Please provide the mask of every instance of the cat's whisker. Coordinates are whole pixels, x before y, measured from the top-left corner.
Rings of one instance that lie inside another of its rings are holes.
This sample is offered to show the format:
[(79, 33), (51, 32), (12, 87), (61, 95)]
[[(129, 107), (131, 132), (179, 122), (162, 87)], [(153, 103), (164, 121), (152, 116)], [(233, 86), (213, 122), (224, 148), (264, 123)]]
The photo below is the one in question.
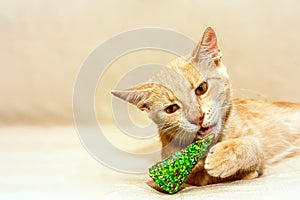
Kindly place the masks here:
[(178, 128), (177, 127), (177, 125), (175, 124), (171, 124), (173, 125), (165, 126), (166, 125), (162, 126), (161, 130), (165, 132), (169, 131), (170, 130)]

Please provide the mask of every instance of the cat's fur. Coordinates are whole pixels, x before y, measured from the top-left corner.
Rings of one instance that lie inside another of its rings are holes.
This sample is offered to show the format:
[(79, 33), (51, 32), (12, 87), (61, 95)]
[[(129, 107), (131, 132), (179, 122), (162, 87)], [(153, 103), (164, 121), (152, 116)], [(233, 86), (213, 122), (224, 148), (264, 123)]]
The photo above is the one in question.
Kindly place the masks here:
[[(139, 86), (121, 91), (112, 91), (113, 94), (135, 105), (142, 110), (147, 111), (150, 117), (157, 125), (162, 145), (162, 159), (166, 157), (197, 139), (211, 133), (217, 134), (216, 143), (210, 150), (206, 158), (201, 160), (188, 178), (188, 183), (199, 185), (204, 185), (228, 180), (247, 179), (255, 178), (262, 174), (265, 166), (278, 162), (287, 157), (293, 156), (299, 152), (300, 139), (300, 104), (252, 99), (231, 99), (231, 88), (226, 68), (221, 61), (221, 53), (215, 31), (209, 26), (205, 31), (202, 38), (190, 56), (186, 58), (178, 58), (170, 62), (168, 69), (164, 70), (146, 83)], [(204, 80), (209, 88), (204, 94), (197, 96), (194, 91)], [(173, 113), (166, 113), (165, 108), (173, 104), (177, 104), (180, 108)]]

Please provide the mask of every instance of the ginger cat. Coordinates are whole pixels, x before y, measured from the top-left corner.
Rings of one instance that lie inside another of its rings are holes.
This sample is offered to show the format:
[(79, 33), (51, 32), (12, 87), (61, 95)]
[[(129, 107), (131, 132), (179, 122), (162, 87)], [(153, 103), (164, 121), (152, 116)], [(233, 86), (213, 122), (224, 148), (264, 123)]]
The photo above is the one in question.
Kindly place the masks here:
[(198, 139), (212, 133), (216, 134), (215, 144), (209, 151), (206, 157), (199, 162), (188, 178), (187, 182), (196, 185), (203, 185), (231, 180), (252, 179), (261, 175), (266, 166), (280, 161), (285, 158), (293, 156), (299, 153), (300, 141), (300, 104), (252, 99), (231, 99), (231, 87), (225, 65), (221, 61), (221, 53), (215, 31), (209, 26), (205, 31), (202, 38), (190, 56), (173, 60), (168, 66), (169, 68), (163, 70), (149, 81), (136, 87), (120, 91), (112, 91), (112, 94), (135, 105), (140, 109), (149, 113), (149, 117), (157, 124), (159, 134), (162, 145), (162, 155), (163, 159)]

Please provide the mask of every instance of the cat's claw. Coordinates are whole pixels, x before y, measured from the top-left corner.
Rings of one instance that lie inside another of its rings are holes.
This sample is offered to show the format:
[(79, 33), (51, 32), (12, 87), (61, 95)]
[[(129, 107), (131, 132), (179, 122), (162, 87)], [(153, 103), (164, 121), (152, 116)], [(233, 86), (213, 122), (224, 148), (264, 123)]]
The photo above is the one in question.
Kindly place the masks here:
[(216, 177), (225, 178), (230, 176), (234, 174), (239, 170), (239, 166), (237, 164), (237, 158), (235, 154), (233, 145), (228, 141), (224, 141), (217, 144), (213, 147), (210, 150), (205, 161), (205, 163), (204, 167), (207, 171), (209, 175)]

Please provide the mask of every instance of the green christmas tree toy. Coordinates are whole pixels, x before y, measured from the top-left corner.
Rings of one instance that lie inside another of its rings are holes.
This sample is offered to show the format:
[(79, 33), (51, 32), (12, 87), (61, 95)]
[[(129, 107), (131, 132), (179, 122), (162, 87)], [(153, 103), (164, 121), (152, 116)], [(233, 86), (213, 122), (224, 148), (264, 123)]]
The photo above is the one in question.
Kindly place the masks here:
[(150, 176), (156, 183), (159, 186), (167, 192), (171, 194), (176, 193), (187, 178), (190, 173), (195, 166), (206, 153), (212, 142), (215, 136), (216, 135), (212, 134), (208, 136), (191, 144), (187, 147), (178, 152), (176, 152), (171, 156), (165, 160), (157, 163), (150, 168), (149, 169)]

